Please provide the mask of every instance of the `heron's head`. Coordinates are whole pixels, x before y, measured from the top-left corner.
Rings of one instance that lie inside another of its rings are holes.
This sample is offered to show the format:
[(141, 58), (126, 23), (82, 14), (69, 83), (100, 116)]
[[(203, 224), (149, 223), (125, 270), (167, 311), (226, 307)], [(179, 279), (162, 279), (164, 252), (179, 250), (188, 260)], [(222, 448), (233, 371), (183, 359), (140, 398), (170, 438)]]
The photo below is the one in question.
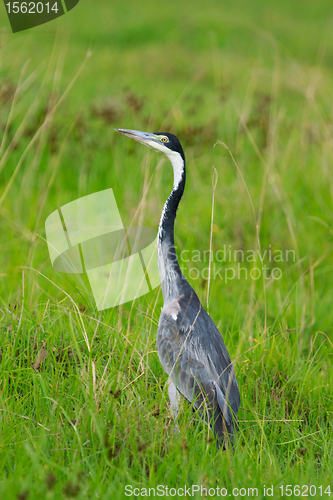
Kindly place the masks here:
[(124, 129), (114, 129), (118, 132), (159, 152), (163, 153), (171, 159), (171, 157), (176, 155), (181, 157), (183, 161), (185, 161), (184, 154), (182, 147), (177, 137), (170, 133), (163, 132), (151, 133), (132, 130)]

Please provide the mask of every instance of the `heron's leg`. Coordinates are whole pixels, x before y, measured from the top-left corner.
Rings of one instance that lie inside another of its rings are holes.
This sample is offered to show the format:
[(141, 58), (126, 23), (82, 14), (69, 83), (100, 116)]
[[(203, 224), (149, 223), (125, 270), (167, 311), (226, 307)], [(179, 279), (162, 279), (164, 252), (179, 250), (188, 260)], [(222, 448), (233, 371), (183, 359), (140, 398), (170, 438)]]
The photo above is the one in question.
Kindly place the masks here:
[[(167, 382), (168, 388), (168, 393), (170, 401), (171, 412), (174, 419), (176, 419), (178, 414), (180, 399), (180, 395), (174, 384), (169, 377)], [(175, 427), (174, 432), (178, 434), (179, 432), (177, 424), (175, 422)]]
[(174, 419), (177, 417), (179, 406), (180, 401), (180, 397), (179, 393), (174, 384), (169, 377), (167, 382), (168, 388), (168, 394), (169, 396), (172, 415)]

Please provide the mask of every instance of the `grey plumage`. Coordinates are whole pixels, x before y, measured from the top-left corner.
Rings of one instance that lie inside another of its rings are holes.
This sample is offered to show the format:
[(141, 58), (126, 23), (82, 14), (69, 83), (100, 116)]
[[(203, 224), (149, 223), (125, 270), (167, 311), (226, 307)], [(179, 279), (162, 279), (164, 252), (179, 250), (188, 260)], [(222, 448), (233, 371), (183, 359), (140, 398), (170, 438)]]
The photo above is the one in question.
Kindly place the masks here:
[(168, 387), (173, 415), (176, 415), (178, 410), (178, 392), (191, 402), (203, 420), (209, 424), (215, 434), (219, 446), (227, 447), (233, 440), (238, 427), (237, 422), (237, 414), (240, 404), (239, 391), (233, 367), (225, 344), (214, 323), (201, 304), (198, 297), (181, 272), (176, 255), (174, 244), (174, 223), (179, 202), (184, 192), (186, 174), (184, 153), (178, 140), (174, 135), (166, 133), (157, 133), (153, 134), (129, 130), (117, 130), (122, 134), (166, 154), (172, 164), (174, 172), (174, 186), (164, 206), (159, 226), (158, 247), (158, 262), (164, 301), (164, 305), (160, 316), (157, 334), (157, 346), (159, 358), (164, 369), (169, 376)]
[[(202, 306), (197, 296), (188, 284), (188, 289), (185, 285), (181, 296), (166, 303), (160, 317), (157, 335), (157, 348), (161, 363), (173, 384), (198, 411), (201, 417), (210, 425), (218, 439), (219, 446), (232, 439), (237, 429), (237, 414), (240, 403), (239, 392), (233, 368), (227, 349), (219, 332), (211, 319)], [(168, 313), (170, 309), (179, 309), (177, 315)], [(178, 303), (176, 308), (173, 302)]]

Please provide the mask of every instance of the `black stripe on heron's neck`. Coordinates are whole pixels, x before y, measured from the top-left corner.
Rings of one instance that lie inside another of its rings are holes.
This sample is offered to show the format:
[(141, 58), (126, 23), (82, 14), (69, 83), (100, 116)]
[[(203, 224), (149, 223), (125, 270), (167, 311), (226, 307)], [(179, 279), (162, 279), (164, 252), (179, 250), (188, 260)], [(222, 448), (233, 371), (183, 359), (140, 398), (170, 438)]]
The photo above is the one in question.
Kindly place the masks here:
[(178, 206), (183, 194), (185, 186), (186, 177), (185, 162), (183, 168), (183, 170), (178, 185), (174, 187), (165, 204), (163, 209), (159, 227), (159, 239), (160, 245), (167, 248), (167, 253), (163, 252), (165, 257), (173, 261), (177, 262), (174, 244), (174, 224)]

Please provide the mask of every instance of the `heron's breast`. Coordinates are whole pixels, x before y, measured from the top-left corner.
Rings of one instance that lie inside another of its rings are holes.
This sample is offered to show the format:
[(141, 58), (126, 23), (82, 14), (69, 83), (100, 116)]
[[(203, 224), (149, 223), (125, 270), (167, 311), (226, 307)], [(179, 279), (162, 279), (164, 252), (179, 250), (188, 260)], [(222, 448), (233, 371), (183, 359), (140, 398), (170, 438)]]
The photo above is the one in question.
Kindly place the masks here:
[(181, 295), (167, 302), (163, 307), (161, 315), (164, 315), (165, 317), (169, 316), (172, 320), (177, 321), (180, 311), (181, 313), (181, 309), (180, 300), (181, 300), (183, 296)]

